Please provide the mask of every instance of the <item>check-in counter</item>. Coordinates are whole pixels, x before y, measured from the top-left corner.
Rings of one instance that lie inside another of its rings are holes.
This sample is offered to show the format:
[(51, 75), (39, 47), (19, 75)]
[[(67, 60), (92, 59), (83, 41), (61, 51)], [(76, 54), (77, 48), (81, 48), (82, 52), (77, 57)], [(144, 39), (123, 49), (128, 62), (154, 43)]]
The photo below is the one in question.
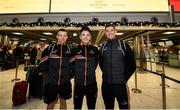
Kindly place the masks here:
[(169, 66), (178, 67), (180, 67), (180, 62), (179, 55), (175, 54), (169, 54), (168, 57), (168, 62)]

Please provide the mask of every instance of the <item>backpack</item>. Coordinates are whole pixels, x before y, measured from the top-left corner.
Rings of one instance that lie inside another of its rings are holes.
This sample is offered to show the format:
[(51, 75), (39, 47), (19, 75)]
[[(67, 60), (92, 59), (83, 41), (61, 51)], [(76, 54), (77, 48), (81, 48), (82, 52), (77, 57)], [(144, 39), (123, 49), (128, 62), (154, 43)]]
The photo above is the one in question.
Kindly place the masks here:
[[(49, 45), (48, 50), (49, 51), (50, 51), (49, 57), (51, 55), (54, 49), (55, 45), (55, 43), (53, 43)], [(72, 46), (71, 45), (67, 45), (69, 53), (70, 52), (71, 53)]]
[[(118, 40), (118, 44), (119, 46), (118, 47), (122, 52), (124, 56), (126, 55), (125, 53), (126, 49), (126, 46), (124, 41)], [(101, 48), (102, 47), (101, 49), (100, 47), (100, 51), (101, 55), (102, 55), (105, 47), (107, 43), (105, 40), (102, 44)], [(122, 45), (123, 42), (123, 47)], [(122, 42), (122, 43), (121, 44), (121, 42)]]

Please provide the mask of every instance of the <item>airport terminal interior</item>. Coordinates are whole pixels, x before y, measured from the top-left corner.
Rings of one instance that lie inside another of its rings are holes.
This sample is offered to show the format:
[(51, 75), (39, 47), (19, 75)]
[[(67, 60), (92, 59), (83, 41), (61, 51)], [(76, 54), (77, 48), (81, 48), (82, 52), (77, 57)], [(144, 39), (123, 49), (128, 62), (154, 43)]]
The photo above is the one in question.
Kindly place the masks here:
[[(16, 5), (14, 7), (15, 2), (11, 1), (0, 1), (0, 27), (0, 109), (46, 109), (46, 105), (43, 101), (42, 97), (28, 97), (29, 91), (27, 89), (27, 94), (26, 103), (14, 106), (12, 101), (13, 89), (15, 83), (27, 80), (28, 67), (30, 67), (38, 64), (41, 58), (41, 54), (48, 45), (56, 42), (56, 35), (58, 30), (62, 28), (67, 30), (69, 37), (67, 43), (75, 47), (80, 44), (79, 35), (79, 31), (82, 26), (88, 26), (92, 32), (91, 31), (92, 37), (91, 41), (93, 45), (99, 48), (102, 43), (106, 40), (105, 31), (104, 29), (107, 24), (111, 24), (115, 25), (117, 31), (116, 36), (119, 39), (124, 41), (129, 44), (134, 54), (137, 68), (134, 74), (130, 78), (127, 83), (129, 88), (130, 98), (130, 109), (180, 109), (180, 28), (180, 2), (177, 0), (164, 0), (148, 1), (148, 3), (141, 2), (144, 0), (123, 0), (119, 1), (113, 0), (89, 0), (87, 4), (82, 0), (78, 0), (78, 4), (61, 0), (60, 4), (57, 0), (28, 0), (25, 2), (22, 0), (17, 0)], [(102, 72), (98, 64), (96, 71), (96, 76), (98, 88), (98, 92), (96, 105), (96, 109), (105, 109), (105, 108), (101, 92), (102, 76)], [(18, 64), (15, 61), (13, 50), (19, 45), (22, 50), (21, 57)], [(73, 98), (67, 100), (67, 109), (73, 109)], [(86, 101), (84, 96), (82, 109), (87, 109)], [(72, 85), (72, 89), (74, 89), (74, 79), (71, 79)], [(55, 109), (59, 109), (59, 102), (55, 105)], [(115, 109), (118, 109), (118, 104), (115, 100)], [(65, 7), (75, 7), (73, 9)], [(43, 77), (43, 74), (39, 73), (39, 75)]]

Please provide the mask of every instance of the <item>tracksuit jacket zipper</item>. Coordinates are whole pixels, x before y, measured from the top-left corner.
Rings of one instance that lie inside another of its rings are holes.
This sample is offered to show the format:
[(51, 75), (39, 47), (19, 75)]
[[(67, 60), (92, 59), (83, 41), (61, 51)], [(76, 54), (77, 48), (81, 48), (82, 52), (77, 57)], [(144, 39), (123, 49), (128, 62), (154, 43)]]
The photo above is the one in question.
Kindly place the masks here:
[(60, 51), (60, 64), (58, 76), (58, 85), (60, 85), (60, 81), (62, 68), (61, 69), (62, 65), (62, 46), (61, 44)]
[(85, 64), (84, 71), (85, 69), (84, 74), (84, 85), (85, 87), (87, 83), (86, 79), (87, 81), (87, 48), (85, 44)]
[(111, 40), (110, 47), (111, 47), (110, 52), (110, 77), (111, 77), (110, 81), (112, 84), (112, 42)]

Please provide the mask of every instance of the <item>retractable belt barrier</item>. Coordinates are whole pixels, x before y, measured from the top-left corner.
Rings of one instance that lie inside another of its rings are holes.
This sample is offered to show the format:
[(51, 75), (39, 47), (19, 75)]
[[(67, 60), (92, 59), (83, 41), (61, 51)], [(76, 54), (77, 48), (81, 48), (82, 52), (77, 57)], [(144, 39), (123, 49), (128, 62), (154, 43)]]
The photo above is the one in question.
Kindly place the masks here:
[(16, 67), (15, 78), (10, 81), (19, 81), (21, 79), (17, 78), (19, 65), (19, 60), (16, 60), (15, 63)]
[[(167, 79), (175, 82), (179, 84), (180, 84), (180, 81), (178, 80), (165, 75), (165, 71), (164, 64), (168, 64), (164, 62), (147, 61), (148, 62), (153, 63), (162, 64), (162, 72), (159, 73), (157, 72), (152, 71), (145, 69), (144, 70), (159, 76), (161, 76), (162, 85), (161, 83), (162, 87), (162, 101), (163, 109), (166, 109), (166, 86), (168, 87), (170, 86), (166, 85), (165, 81), (165, 79)], [(135, 84), (137, 84), (137, 80), (135, 80)], [(136, 67), (139, 68), (141, 67)]]

